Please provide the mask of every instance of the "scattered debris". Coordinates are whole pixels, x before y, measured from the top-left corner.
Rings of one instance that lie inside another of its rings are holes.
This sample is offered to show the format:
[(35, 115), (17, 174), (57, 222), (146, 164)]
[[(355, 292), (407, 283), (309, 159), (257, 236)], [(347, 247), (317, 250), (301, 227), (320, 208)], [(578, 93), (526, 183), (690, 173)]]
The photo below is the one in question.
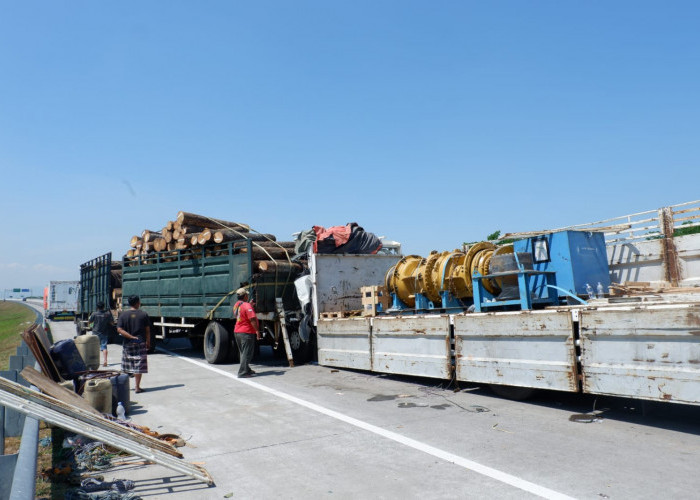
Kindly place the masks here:
[(512, 431), (504, 430), (506, 429), (497, 428), (499, 424), (497, 423), (492, 426), (493, 431), (494, 430), (495, 430), (506, 433), (513, 433)]

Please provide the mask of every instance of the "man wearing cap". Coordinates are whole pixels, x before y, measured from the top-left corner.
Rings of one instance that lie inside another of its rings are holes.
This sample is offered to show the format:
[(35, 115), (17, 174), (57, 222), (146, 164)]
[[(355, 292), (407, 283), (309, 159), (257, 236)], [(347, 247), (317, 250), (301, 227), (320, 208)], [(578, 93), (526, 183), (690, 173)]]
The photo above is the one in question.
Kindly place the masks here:
[(252, 376), (256, 373), (249, 366), (254, 354), (255, 342), (261, 338), (260, 333), (259, 323), (252, 305), (248, 301), (249, 295), (247, 290), (244, 286), (236, 291), (238, 301), (233, 305), (233, 316), (236, 320), (234, 330), (234, 334), (240, 354), (240, 366), (238, 374), (239, 379)]
[(110, 311), (105, 311), (105, 304), (101, 301), (97, 303), (97, 311), (93, 312), (87, 321), (91, 326), (92, 332), (97, 335), (100, 341), (100, 349), (103, 355), (103, 367), (107, 367), (107, 362), (108, 354), (107, 347), (109, 332), (114, 325), (114, 319)]
[(134, 374), (135, 386), (135, 392), (139, 393), (143, 392), (141, 385), (142, 374), (148, 372), (147, 357), (147, 353), (150, 348), (150, 320), (148, 314), (144, 311), (139, 309), (141, 304), (139, 296), (133, 295), (128, 298), (128, 303), (131, 309), (124, 311), (120, 314), (118, 319), (117, 330), (120, 335), (126, 339), (123, 344), (122, 365), (122, 371), (126, 373)]

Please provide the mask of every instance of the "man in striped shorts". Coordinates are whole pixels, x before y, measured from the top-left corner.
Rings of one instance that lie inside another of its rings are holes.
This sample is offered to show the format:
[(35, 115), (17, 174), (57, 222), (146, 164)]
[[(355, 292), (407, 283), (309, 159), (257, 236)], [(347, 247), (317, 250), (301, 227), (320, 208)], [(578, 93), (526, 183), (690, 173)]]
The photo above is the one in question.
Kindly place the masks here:
[(128, 303), (131, 309), (124, 311), (120, 314), (118, 319), (117, 330), (120, 335), (126, 339), (123, 344), (122, 365), (122, 371), (126, 373), (134, 374), (135, 384), (135, 393), (142, 393), (141, 380), (143, 374), (148, 372), (147, 353), (150, 348), (151, 341), (150, 336), (150, 320), (148, 314), (144, 311), (140, 310), (140, 297), (133, 295), (128, 298)]

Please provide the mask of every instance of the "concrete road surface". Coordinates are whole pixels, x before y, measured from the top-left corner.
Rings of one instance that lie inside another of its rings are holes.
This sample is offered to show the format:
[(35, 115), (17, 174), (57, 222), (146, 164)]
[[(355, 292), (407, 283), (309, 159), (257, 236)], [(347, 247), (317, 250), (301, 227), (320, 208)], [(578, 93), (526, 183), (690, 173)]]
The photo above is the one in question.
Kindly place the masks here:
[[(216, 481), (213, 488), (157, 465), (143, 465), (142, 459), (131, 459), (105, 473), (106, 478), (136, 480), (135, 494), (152, 499), (293, 498), (548, 498), (621, 499), (696, 498), (700, 480), (696, 469), (700, 452), (700, 407), (545, 392), (524, 403), (498, 398), (487, 389), (476, 386), (451, 387), (445, 381), (388, 376), (309, 365), (291, 368), (277, 362), (265, 348), (254, 367), (259, 376), (248, 379), (236, 379), (237, 365), (208, 365), (201, 354), (192, 351), (187, 340), (172, 340), (149, 358), (149, 373), (143, 378), (144, 393), (131, 395), (131, 419), (162, 433), (179, 433), (188, 443), (182, 450), (185, 460), (203, 465)], [(51, 326), (56, 340), (75, 335), (73, 324), (54, 322)], [(121, 347), (109, 344), (110, 369), (119, 369)]]

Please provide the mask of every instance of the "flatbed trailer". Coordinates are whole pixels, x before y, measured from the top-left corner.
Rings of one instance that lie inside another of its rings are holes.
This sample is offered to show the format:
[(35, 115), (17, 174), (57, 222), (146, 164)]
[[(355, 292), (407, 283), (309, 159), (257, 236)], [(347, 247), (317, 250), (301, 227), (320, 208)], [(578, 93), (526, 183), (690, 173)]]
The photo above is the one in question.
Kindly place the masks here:
[(252, 240), (241, 241), (168, 252), (157, 252), (146, 256), (124, 257), (122, 276), (124, 302), (130, 295), (139, 295), (141, 302), (141, 308), (151, 316), (153, 333), (157, 339), (187, 336), (195, 348), (203, 348), (205, 358), (211, 363), (236, 362), (240, 357), (233, 336), (234, 319), (232, 307), (237, 299), (234, 291), (247, 284), (264, 335), (262, 342), (272, 346), (278, 354), (298, 363), (306, 362), (311, 354), (311, 344), (299, 336), (300, 308), (294, 284), (298, 272), (258, 272), (254, 270)]
[[(333, 266), (312, 265), (312, 273), (322, 273), (313, 280), (322, 284), (316, 291), (316, 328), (319, 364), (332, 367), (486, 384), (503, 396), (521, 400), (539, 389), (618, 396), (648, 400), (700, 405), (700, 234), (692, 234), (686, 229), (700, 225), (700, 201), (575, 227), (574, 230), (601, 230), (600, 225), (612, 228), (605, 236), (611, 282), (645, 286), (649, 293), (610, 295), (578, 305), (557, 304), (534, 310), (480, 312), (454, 311), (399, 311), (367, 317), (328, 317), (327, 291), (342, 288), (350, 295), (361, 286), (382, 283), (369, 275), (372, 265), (354, 265), (355, 272), (337, 276), (323, 270)], [(326, 256), (317, 256), (314, 260), (323, 261)]]
[(491, 385), (497, 393), (518, 399), (530, 395), (533, 389), (543, 389), (618, 396), (658, 401), (700, 404), (700, 293), (692, 297), (672, 297), (683, 302), (655, 302), (628, 304), (609, 303), (604, 300), (584, 306), (567, 306), (528, 311), (371, 317), (365, 318), (320, 319), (317, 325), (319, 365), (486, 384)]

